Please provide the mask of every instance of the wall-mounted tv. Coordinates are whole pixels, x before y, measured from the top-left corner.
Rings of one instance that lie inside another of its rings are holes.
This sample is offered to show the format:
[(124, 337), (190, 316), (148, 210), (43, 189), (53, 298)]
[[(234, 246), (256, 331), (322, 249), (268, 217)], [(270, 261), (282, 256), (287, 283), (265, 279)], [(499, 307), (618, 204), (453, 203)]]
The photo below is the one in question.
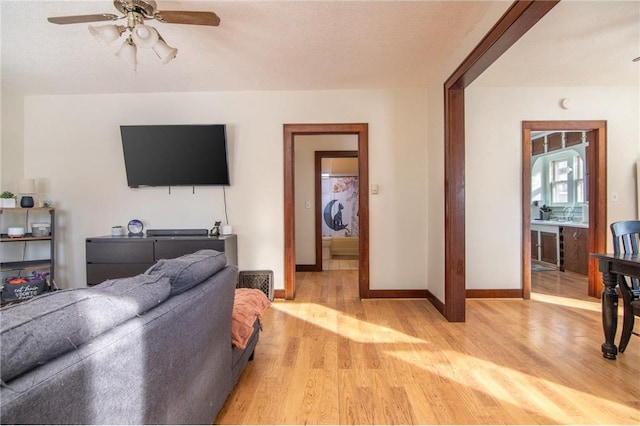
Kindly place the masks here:
[(124, 125), (120, 126), (128, 186), (134, 188), (142, 186), (171, 186), (230, 185), (227, 154), (226, 127), (223, 123), (209, 125)]

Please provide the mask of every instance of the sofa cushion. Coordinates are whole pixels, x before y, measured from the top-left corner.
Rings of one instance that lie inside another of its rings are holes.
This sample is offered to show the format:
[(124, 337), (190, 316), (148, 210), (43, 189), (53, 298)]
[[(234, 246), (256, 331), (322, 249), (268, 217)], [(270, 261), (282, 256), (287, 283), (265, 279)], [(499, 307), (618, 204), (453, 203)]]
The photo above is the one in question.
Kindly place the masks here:
[(161, 259), (154, 265), (147, 270), (144, 274), (155, 275), (164, 274), (170, 278), (171, 284), (171, 295), (179, 294), (199, 284), (213, 275), (225, 267), (227, 263), (227, 259), (224, 253), (209, 249), (205, 249), (173, 259)]
[(7, 381), (37, 366), (74, 349), (95, 337), (163, 302), (170, 295), (170, 283), (168, 277), (139, 275), (134, 277), (107, 281), (97, 286), (89, 288), (63, 290), (45, 294), (22, 303), (4, 308), (0, 311), (0, 368), (2, 381)]

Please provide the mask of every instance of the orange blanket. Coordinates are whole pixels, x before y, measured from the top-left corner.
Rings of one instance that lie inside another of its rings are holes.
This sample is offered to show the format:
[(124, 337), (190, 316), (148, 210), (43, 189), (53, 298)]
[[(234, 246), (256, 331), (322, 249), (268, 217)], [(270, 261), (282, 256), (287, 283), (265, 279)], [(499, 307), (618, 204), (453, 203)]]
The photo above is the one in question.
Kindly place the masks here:
[(255, 322), (271, 304), (271, 303), (264, 293), (260, 289), (241, 288), (235, 289), (235, 296), (232, 317), (232, 341), (233, 345), (241, 349), (245, 348), (253, 332), (253, 326)]

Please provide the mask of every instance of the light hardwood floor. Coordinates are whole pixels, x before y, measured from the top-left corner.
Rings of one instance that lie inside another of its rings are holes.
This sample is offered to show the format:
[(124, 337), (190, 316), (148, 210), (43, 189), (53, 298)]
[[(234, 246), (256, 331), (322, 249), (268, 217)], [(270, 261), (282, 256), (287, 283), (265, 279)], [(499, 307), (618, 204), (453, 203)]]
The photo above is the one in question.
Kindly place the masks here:
[(322, 263), (322, 267), (323, 271), (336, 270), (357, 270), (359, 261), (357, 257), (349, 256), (344, 256), (340, 257), (333, 257), (329, 259), (323, 259)]
[(426, 300), (359, 300), (357, 290), (357, 270), (333, 270), (322, 272), (297, 274), (296, 301), (276, 301), (263, 317), (263, 330), (255, 355), (215, 421), (221, 424), (610, 424), (640, 424), (640, 337), (633, 336), (627, 350), (614, 361), (604, 359), (599, 351), (603, 338), (599, 300), (587, 297), (585, 277), (554, 271), (532, 273), (532, 300), (500, 299), (471, 299), (467, 301), (467, 322), (450, 324)]

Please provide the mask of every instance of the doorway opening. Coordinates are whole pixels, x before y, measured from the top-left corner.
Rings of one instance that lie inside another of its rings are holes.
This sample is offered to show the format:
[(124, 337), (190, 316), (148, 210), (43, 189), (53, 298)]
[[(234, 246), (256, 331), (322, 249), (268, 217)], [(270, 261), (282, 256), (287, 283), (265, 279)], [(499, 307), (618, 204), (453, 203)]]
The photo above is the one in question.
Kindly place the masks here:
[[(285, 291), (283, 295), (277, 293), (275, 297), (283, 297), (288, 300), (293, 300), (295, 296), (296, 243), (295, 236), (296, 223), (295, 216), (296, 199), (295, 194), (295, 164), (294, 145), (296, 136), (309, 135), (357, 135), (358, 169), (358, 217), (359, 221), (358, 258), (358, 268), (359, 294), (361, 298), (369, 298), (369, 246), (368, 151), (368, 124), (364, 123), (354, 124), (284, 124), (284, 257), (285, 261), (284, 270)], [(316, 250), (319, 241), (321, 245), (321, 239), (316, 239)]]
[(321, 270), (352, 270), (358, 268), (359, 250), (359, 192), (358, 151), (315, 151), (315, 183), (316, 207), (315, 211), (316, 249), (316, 258)]
[[(584, 214), (588, 227), (586, 234), (586, 253), (602, 252), (606, 251), (606, 125), (606, 121), (522, 121), (522, 128), (522, 213), (522, 263), (523, 267), (522, 276), (522, 297), (529, 300), (531, 296), (531, 278), (532, 254), (534, 250), (532, 232), (532, 223), (534, 219), (532, 209), (532, 154), (541, 148), (536, 147), (533, 141), (532, 133), (537, 132), (583, 132), (586, 144), (585, 157), (585, 172), (584, 177), (586, 189), (583, 193), (589, 204), (583, 203), (581, 214)], [(596, 259), (587, 258), (588, 296), (599, 297), (602, 290), (602, 284)], [(556, 216), (559, 222), (569, 220), (569, 214), (574, 215), (575, 211), (563, 209), (561, 216)], [(557, 266), (563, 268), (563, 262), (559, 260)], [(549, 214), (548, 220), (554, 218)], [(535, 208), (542, 209), (541, 205)]]

